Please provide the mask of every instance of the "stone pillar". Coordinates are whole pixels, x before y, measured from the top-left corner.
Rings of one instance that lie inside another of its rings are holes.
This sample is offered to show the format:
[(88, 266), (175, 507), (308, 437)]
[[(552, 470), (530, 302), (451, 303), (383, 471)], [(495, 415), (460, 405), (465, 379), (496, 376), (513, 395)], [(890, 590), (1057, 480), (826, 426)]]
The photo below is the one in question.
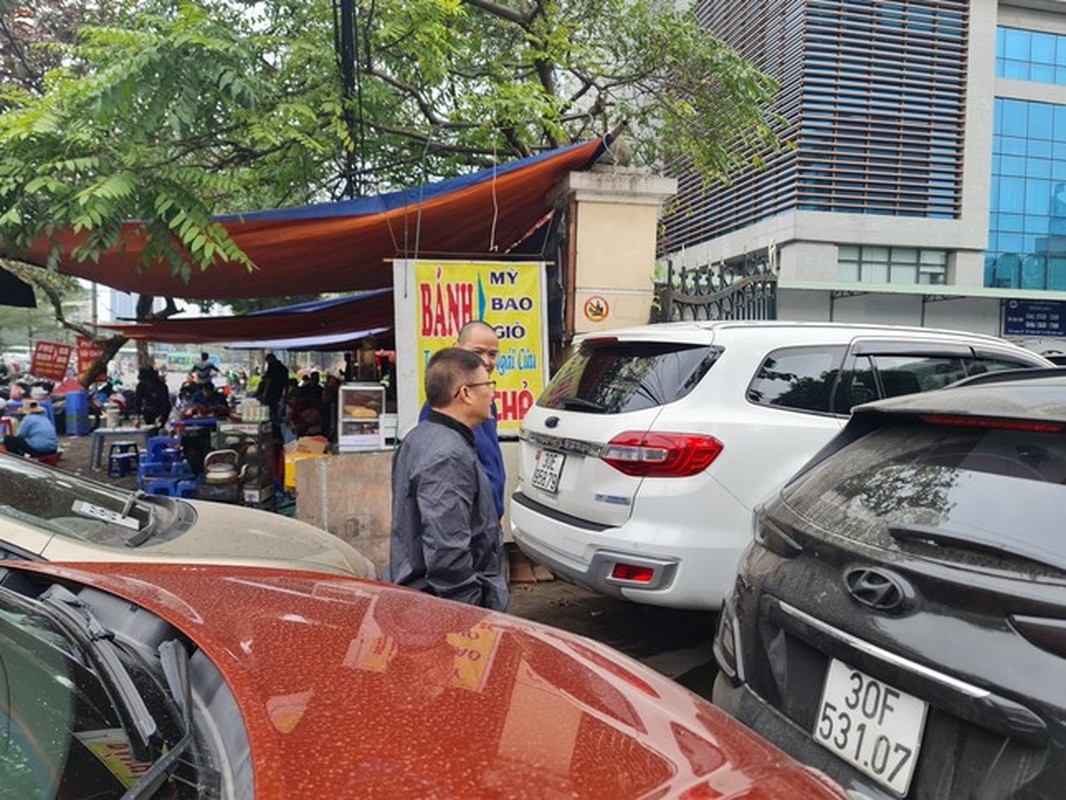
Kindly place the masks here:
[(591, 171), (571, 173), (559, 190), (558, 205), (569, 208), (566, 342), (575, 334), (648, 323), (654, 292), (653, 286), (658, 222), (662, 204), (677, 191), (677, 180), (652, 175), (642, 170), (614, 165), (594, 167)]

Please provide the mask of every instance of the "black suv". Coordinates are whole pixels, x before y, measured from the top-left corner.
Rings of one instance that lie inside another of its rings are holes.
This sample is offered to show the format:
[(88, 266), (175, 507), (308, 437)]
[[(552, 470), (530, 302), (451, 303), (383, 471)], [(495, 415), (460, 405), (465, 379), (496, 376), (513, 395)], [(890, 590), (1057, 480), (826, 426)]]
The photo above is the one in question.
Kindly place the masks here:
[(755, 542), (745, 551), (734, 591), (723, 607), (714, 651), (721, 670), (714, 686), (714, 702), (803, 761), (820, 768), (860, 796), (875, 798), (1052, 798), (1066, 795), (1066, 424), (1066, 370), (1041, 370), (1009, 380), (998, 378), (859, 406), (846, 427), (755, 515)]

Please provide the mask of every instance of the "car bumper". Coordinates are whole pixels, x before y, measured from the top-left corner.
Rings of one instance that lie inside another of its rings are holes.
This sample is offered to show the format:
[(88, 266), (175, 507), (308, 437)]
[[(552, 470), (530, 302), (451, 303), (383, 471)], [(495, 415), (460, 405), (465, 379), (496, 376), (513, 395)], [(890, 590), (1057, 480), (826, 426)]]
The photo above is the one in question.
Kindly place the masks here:
[(734, 686), (726, 675), (720, 672), (715, 679), (713, 694), (714, 704), (770, 741), (801, 762), (822, 771), (848, 791), (850, 800), (900, 800), (897, 796), (870, 782), (868, 777), (837, 758), (814, 740), (808, 731), (798, 726), (760, 698), (744, 684)]
[[(633, 519), (621, 527), (593, 526), (544, 507), (518, 492), (512, 499), (510, 519), (514, 541), (526, 556), (546, 567), (559, 578), (597, 593), (644, 604), (677, 608), (717, 610), (733, 585), (740, 554), (750, 540), (750, 521), (741, 516), (734, 528), (701, 530), (698, 537), (691, 535), (694, 531), (676, 529), (664, 523), (652, 525)], [(621, 579), (613, 574), (616, 565), (643, 569), (641, 581)], [(687, 543), (696, 538), (700, 540), (698, 547)]]

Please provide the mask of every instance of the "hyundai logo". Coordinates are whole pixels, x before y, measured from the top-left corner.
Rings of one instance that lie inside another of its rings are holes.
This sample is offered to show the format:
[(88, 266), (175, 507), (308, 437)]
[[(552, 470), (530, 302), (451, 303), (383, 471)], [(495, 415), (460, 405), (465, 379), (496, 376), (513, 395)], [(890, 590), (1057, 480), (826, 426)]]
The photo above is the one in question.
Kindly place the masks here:
[(559, 424), (560, 418), (556, 416), (552, 416), (545, 419), (545, 425), (547, 428), (554, 429)]
[(901, 578), (886, 571), (868, 568), (852, 569), (845, 574), (845, 581), (848, 591), (856, 602), (871, 608), (887, 612), (901, 612), (905, 603), (913, 594), (908, 584)]

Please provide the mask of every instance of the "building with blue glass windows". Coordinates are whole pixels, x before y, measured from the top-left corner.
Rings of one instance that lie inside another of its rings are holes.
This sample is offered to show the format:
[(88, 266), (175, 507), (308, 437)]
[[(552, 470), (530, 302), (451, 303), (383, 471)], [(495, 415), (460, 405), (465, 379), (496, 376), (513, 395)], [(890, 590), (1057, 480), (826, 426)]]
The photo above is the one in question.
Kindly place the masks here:
[[(778, 317), (864, 321), (960, 328), (1031, 341), (1037, 348), (1066, 341), (1066, 291), (1066, 3), (1024, 0), (1009, 4), (983, 0), (698, 0), (696, 8), (703, 25), (779, 81), (777, 110), (786, 147), (765, 158), (765, 167), (736, 174), (728, 185), (704, 186), (696, 176), (680, 175), (676, 203), (664, 220), (659, 252), (676, 266), (768, 264), (778, 275)], [(1018, 327), (1018, 309), (1041, 309), (1041, 317)]]

